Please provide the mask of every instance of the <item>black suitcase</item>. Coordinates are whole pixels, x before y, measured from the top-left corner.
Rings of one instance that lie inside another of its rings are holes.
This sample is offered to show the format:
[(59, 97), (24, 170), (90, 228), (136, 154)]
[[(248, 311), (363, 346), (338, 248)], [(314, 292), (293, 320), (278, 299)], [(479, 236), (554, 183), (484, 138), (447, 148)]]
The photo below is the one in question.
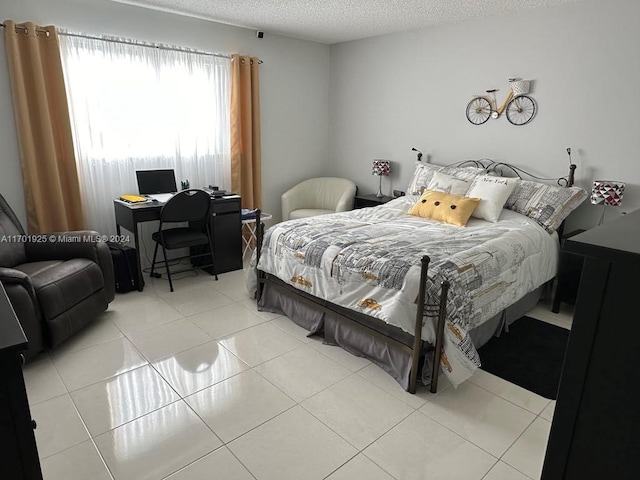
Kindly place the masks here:
[(140, 288), (135, 248), (122, 244), (113, 242), (107, 242), (110, 250), (114, 268), (115, 290), (120, 293), (125, 293), (133, 290), (137, 290)]

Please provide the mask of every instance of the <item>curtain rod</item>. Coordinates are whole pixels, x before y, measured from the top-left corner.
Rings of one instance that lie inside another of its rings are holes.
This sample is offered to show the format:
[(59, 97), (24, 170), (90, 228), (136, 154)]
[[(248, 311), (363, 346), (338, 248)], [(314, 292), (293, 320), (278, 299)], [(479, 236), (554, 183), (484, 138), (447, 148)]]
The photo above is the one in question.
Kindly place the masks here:
[(61, 30), (63, 31), (58, 30), (59, 35), (97, 40), (120, 44), (141, 46), (151, 48), (155, 48), (161, 50), (175, 51), (187, 53), (192, 53), (201, 55), (218, 57), (230, 59), (231, 55), (203, 51), (175, 46), (170, 46), (149, 42), (144, 42), (133, 40), (125, 40), (116, 38), (109, 36), (100, 36), (77, 33)]
[[(232, 59), (231, 55), (210, 52), (202, 51), (195, 49), (185, 48), (174, 46), (169, 46), (155, 43), (141, 42), (133, 40), (122, 40), (108, 36), (104, 37), (100, 36), (76, 33), (62, 30), (63, 31), (58, 30), (59, 35), (91, 39), (123, 44), (141, 46), (163, 50), (174, 51), (209, 56)], [(36, 32), (49, 34), (48, 30), (36, 28)], [(20, 29), (26, 32), (27, 28), (21, 25), (16, 25), (16, 29)], [(7, 28), (4, 23), (0, 23), (0, 26)], [(258, 59), (259, 64), (265, 63), (262, 60)]]
[[(50, 32), (45, 29), (39, 28), (36, 27), (36, 33), (44, 33), (48, 36)], [(15, 28), (24, 31), (25, 33), (28, 31), (27, 27), (26, 27), (22, 25), (15, 25)], [(0, 27), (6, 28), (6, 26), (4, 23), (0, 23)]]

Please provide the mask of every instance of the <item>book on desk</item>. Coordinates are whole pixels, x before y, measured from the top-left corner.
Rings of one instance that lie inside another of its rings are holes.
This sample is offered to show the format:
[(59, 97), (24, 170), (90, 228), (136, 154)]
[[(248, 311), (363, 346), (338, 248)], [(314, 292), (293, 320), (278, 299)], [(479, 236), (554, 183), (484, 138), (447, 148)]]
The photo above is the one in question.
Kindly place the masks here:
[(119, 200), (123, 201), (123, 202), (132, 204), (149, 202), (149, 199), (145, 197), (140, 195), (130, 194), (124, 194), (119, 197)]
[[(154, 194), (146, 195), (124, 194), (117, 198), (116, 200), (128, 205), (147, 204), (155, 203), (164, 204), (176, 193), (171, 193), (169, 194)], [(207, 189), (202, 189), (206, 191), (213, 199), (232, 198), (240, 197), (233, 192), (223, 191), (215, 191)]]

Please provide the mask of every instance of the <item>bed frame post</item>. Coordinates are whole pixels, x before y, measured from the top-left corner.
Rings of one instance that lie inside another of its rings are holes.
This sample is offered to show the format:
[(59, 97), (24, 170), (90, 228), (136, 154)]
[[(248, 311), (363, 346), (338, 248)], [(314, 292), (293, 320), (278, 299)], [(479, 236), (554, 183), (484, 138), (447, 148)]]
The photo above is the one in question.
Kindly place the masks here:
[(570, 168), (569, 177), (567, 184), (568, 187), (572, 187), (574, 185), (575, 173), (576, 168), (577, 168), (575, 164), (570, 164)]
[(448, 292), (451, 284), (446, 280), (441, 283), (441, 293), (439, 305), (438, 324), (437, 324), (435, 348), (431, 384), (430, 389), (431, 393), (437, 393), (438, 377), (440, 367), (443, 343), (444, 331), (446, 320), (446, 307)]
[(260, 300), (262, 295), (263, 285), (262, 278), (263, 280), (264, 273), (258, 269), (258, 264), (260, 259), (263, 239), (264, 229), (260, 219), (261, 214), (261, 210), (257, 208), (256, 213), (256, 261), (255, 265), (256, 281), (256, 305)]
[(423, 321), (425, 313), (425, 309), (426, 287), (428, 267), (430, 261), (430, 257), (426, 255), (421, 258), (421, 268), (416, 318), (415, 324), (410, 376), (408, 388), (407, 392), (414, 394), (417, 388), (417, 378), (419, 361), (421, 350), (422, 341), (421, 337)]

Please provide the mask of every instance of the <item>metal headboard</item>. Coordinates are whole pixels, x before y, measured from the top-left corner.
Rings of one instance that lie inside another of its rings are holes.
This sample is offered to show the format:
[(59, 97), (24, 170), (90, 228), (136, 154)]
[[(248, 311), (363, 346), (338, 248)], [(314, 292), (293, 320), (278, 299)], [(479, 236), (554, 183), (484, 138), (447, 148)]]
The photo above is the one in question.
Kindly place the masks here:
[[(522, 175), (538, 180), (549, 181), (555, 181), (559, 186), (566, 187), (570, 187), (574, 185), (576, 165), (571, 162), (571, 148), (566, 149), (569, 159), (569, 173), (565, 176), (558, 178), (545, 178), (537, 176), (519, 167), (503, 162), (497, 162), (491, 159), (465, 160), (448, 165), (449, 166), (472, 166), (483, 169), (488, 173), (494, 173), (500, 176), (516, 176), (522, 180)], [(418, 156), (417, 161), (422, 161), (422, 153), (413, 147), (411, 151), (418, 151)], [(506, 175), (506, 173), (511, 173), (514, 175)]]

